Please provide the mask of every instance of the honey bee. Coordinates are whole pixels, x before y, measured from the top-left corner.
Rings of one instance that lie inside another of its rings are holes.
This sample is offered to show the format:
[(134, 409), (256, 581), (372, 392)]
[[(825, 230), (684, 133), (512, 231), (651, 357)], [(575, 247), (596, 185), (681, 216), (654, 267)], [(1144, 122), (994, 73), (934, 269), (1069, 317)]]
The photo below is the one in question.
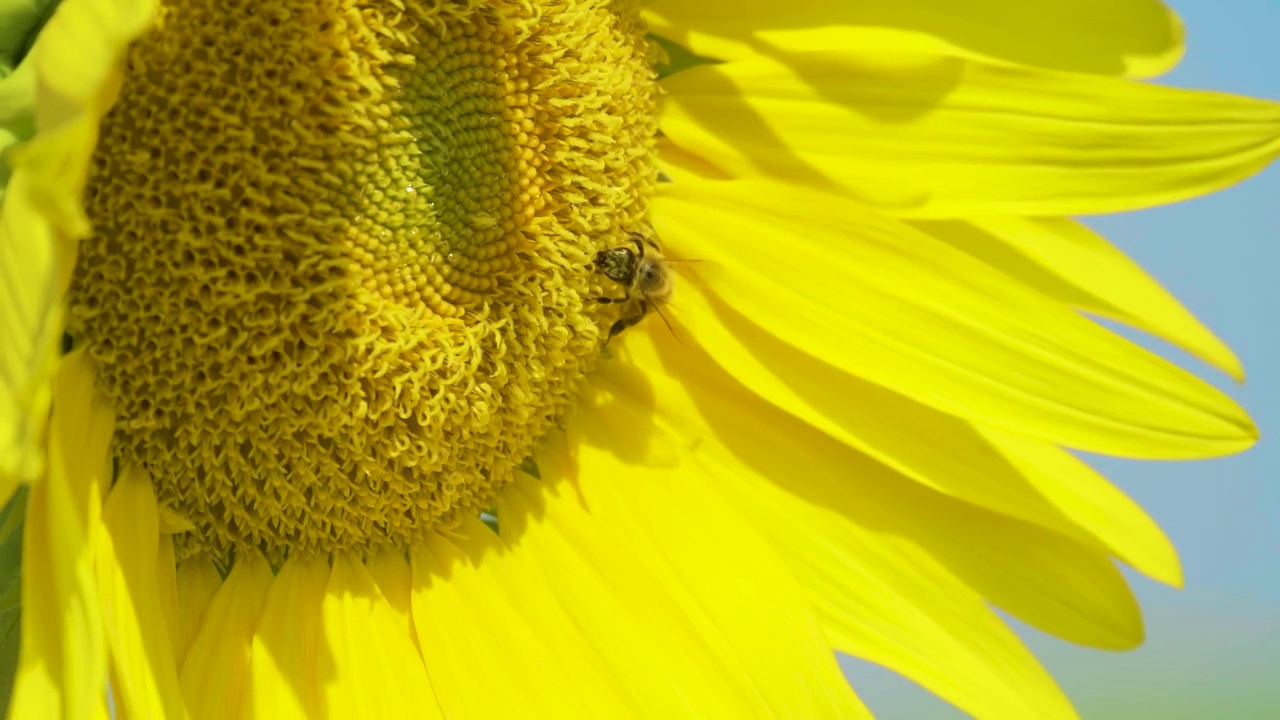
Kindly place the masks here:
[[(632, 231), (628, 238), (635, 247), (622, 245), (597, 252), (593, 265), (596, 270), (622, 287), (624, 295), (620, 298), (599, 297), (595, 300), (602, 304), (629, 304), (633, 307), (611, 326), (606, 344), (620, 333), (642, 321), (651, 310), (658, 312), (670, 330), (671, 326), (660, 307), (671, 299), (674, 288), (673, 274), (657, 244), (643, 234)], [(651, 248), (651, 252), (646, 253), (646, 245)]]

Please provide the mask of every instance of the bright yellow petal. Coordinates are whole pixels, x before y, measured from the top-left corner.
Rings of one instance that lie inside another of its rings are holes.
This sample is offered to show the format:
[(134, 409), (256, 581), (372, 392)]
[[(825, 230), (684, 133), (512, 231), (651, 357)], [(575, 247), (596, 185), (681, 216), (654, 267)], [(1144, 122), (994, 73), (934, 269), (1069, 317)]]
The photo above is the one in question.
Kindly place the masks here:
[[(512, 581), (536, 579), (537, 558), (531, 553), (530, 537), (522, 534), (518, 545), (504, 552), (492, 532), (477, 520), (462, 527), (453, 541), (437, 535), (409, 555), (413, 576), (412, 607), (420, 647), (445, 718), (567, 717), (606, 717), (635, 715), (605, 667), (605, 659), (580, 627), (589, 627), (591, 617), (576, 619), (557, 603), (549, 585), (556, 577), (533, 583)], [(474, 562), (454, 541), (470, 546), (478, 561)], [(639, 665), (648, 660), (641, 642)], [(625, 613), (614, 617), (620, 624), (629, 619)], [(652, 694), (663, 697), (660, 686)], [(537, 533), (539, 525), (527, 529)]]
[[(795, 423), (755, 408), (747, 396), (697, 378), (684, 378), (685, 386), (659, 381), (649, 389), (660, 421), (669, 413), (705, 413), (706, 421), (730, 442), (755, 453), (739, 458), (713, 438), (699, 443), (694, 455), (722, 494), (772, 540), (802, 583), (825, 626), (829, 639), (838, 649), (897, 670), (978, 717), (1073, 717), (1068, 701), (1011, 632), (986, 606), (980, 593), (939, 554), (938, 546), (956, 541), (960, 555), (997, 556), (1001, 548), (984, 548), (966, 535), (948, 538), (949, 528), (932, 528), (933, 511), (919, 517), (913, 502), (936, 503), (936, 495), (891, 478), (891, 474), (845, 451), (819, 445), (798, 448), (788, 440), (798, 431)], [(829, 500), (866, 493), (868, 503), (858, 515), (846, 516), (821, 494), (795, 495), (795, 489), (815, 488), (810, 476), (816, 467), (829, 477), (838, 466), (838, 481), (852, 484)], [(673, 361), (688, 349), (671, 349), (660, 334), (663, 352), (656, 354), (645, 336), (632, 333), (626, 339), (626, 354), (643, 366), (679, 371)], [(962, 503), (948, 505), (962, 514), (958, 523), (987, 521), (988, 514), (975, 514)], [(599, 381), (616, 386), (611, 377), (623, 362), (603, 366)], [(724, 413), (736, 419), (728, 425), (719, 425)], [(1044, 569), (1026, 568), (1020, 571), (1032, 575)], [(738, 431), (744, 424), (752, 429), (745, 436)], [(693, 387), (706, 393), (690, 397)], [(641, 427), (636, 433), (657, 431)]]
[(89, 231), (79, 200), (97, 133), (97, 121), (114, 100), (120, 75), (119, 61), (128, 43), (149, 24), (156, 2), (144, 0), (67, 0), (42, 30), (29, 60), (34, 78), (37, 137), (5, 158), (13, 171), (0, 210), (0, 336), (6, 339), (0, 354), (0, 498), (7, 499), (17, 481), (32, 481), (42, 470), (39, 446), (50, 399), (48, 386), (56, 358), (61, 330), (60, 301), (74, 263), (74, 242)]
[(321, 609), (330, 573), (326, 559), (292, 560), (286, 562), (272, 583), (253, 639), (250, 695), (252, 707), (249, 717), (268, 719), (309, 718), (322, 717), (322, 686), (334, 678), (334, 649), (326, 646), (322, 634)]
[(1159, 458), (1199, 457), (1238, 452), (1253, 444), (1257, 433), (1247, 415), (1228, 397), (1197, 378), (932, 237), (839, 198), (761, 181), (671, 183), (655, 201), (654, 224), (676, 257), (706, 258), (726, 267), (709, 291), (778, 337), (843, 370), (957, 416), (1062, 445), (1111, 454)]
[(1153, 579), (1180, 587), (1183, 581), (1181, 565), (1175, 549), (1169, 539), (1139, 505), (1074, 455), (1059, 448), (1009, 432), (984, 427), (978, 429), (1004, 459), (1028, 480), (1044, 497), (1046, 501), (1098, 540), (1114, 554)]
[(234, 720), (245, 716), (250, 711), (248, 696), (250, 672), (249, 668), (254, 634), (273, 578), (270, 567), (262, 557), (254, 552), (238, 556), (231, 572), (213, 597), (204, 616), (203, 622), (190, 647), (180, 672), (180, 683), (188, 712), (196, 719)]
[(680, 360), (688, 350), (666, 335), (656, 334), (658, 353), (640, 336), (628, 340), (627, 351), (637, 367), (667, 367), (673, 374), (656, 375), (642, 393), (627, 388), (628, 368), (618, 363), (602, 365), (593, 380), (640, 405), (684, 415), (699, 415), (716, 436), (697, 445), (693, 457), (706, 460), (713, 473), (722, 477), (758, 475), (787, 491), (871, 531), (908, 539), (928, 552), (982, 596), (1030, 624), (1076, 643), (1114, 649), (1133, 647), (1141, 641), (1143, 631), (1139, 610), (1122, 576), (1097, 544), (1081, 544), (1038, 526), (989, 512), (931, 491), (766, 404), (748, 390), (735, 384), (713, 385), (704, 378), (679, 376)]
[(681, 43), (700, 54), (732, 60), (757, 53), (778, 55), (778, 50), (832, 49), (910, 43), (940, 51), (1072, 71), (1147, 77), (1168, 71), (1183, 53), (1183, 28), (1177, 17), (1157, 0), (1076, 0), (1069, 2), (1050, 0), (990, 0), (986, 2), (955, 2), (951, 0), (819, 0), (800, 3), (770, 2), (655, 0), (647, 5), (652, 31)]
[(51, 231), (31, 206), (29, 180), (25, 174), (17, 173), (10, 181), (0, 212), (0, 334), (5, 340), (0, 350), (0, 501), (7, 501), (19, 482), (31, 482), (43, 471), (42, 435), (51, 397), (48, 385), (53, 369), (61, 317), (59, 298), (54, 282), (58, 261)]
[(773, 540), (806, 586), (831, 640), (840, 651), (886, 666), (912, 679), (976, 717), (1073, 717), (1070, 705), (1050, 677), (966, 581), (913, 541), (854, 523), (818, 503), (806, 502), (766, 482), (722, 479), (729, 495)]
[[(18, 720), (25, 718), (63, 718), (63, 651), (62, 646), (64, 602), (55, 580), (49, 533), (47, 487), (42, 483), (33, 487), (27, 501), (23, 543), (21, 638), (19, 661), (9, 708), (9, 717)], [(105, 647), (99, 646), (101, 661), (105, 669)]]
[(75, 515), (66, 519), (84, 532), (97, 524), (106, 490), (110, 486), (109, 447), (114, 429), (114, 408), (95, 390), (95, 371), (91, 360), (83, 349), (78, 348), (60, 359), (53, 385), (53, 411), (51, 424), (49, 462), (59, 461), (64, 474), (49, 474), (67, 481), (57, 492), (64, 492)]
[[(704, 707), (722, 707), (706, 702), (705, 696), (714, 692), (680, 694), (667, 679), (677, 672), (670, 664), (659, 671), (653, 664), (653, 647), (641, 640), (629, 645), (633, 652), (612, 656), (610, 652), (619, 636), (638, 636), (653, 624), (637, 621), (622, 632), (597, 631), (597, 614), (581, 608), (580, 599), (590, 595), (602, 607), (617, 608), (611, 591), (602, 589), (598, 575), (566, 555), (548, 513), (548, 505), (562, 499), (521, 471), (514, 484), (499, 499), (496, 511), (500, 519), (498, 538), (477, 520), (466, 520), (450, 538), (475, 563), (487, 582), (498, 582), (508, 588), (482, 618), (503, 612), (503, 603), (521, 619), (511, 624), (526, 638), (545, 630), (551, 640), (525, 641), (523, 649), (525, 667), (538, 663), (539, 653), (559, 658), (565, 676), (577, 679), (567, 691), (573, 697), (572, 701), (549, 695), (565, 695), (564, 677), (549, 683), (539, 678), (544, 687), (542, 703), (554, 714), (589, 717), (636, 716), (678, 717), (689, 710), (672, 707), (672, 695), (681, 695), (685, 708), (705, 703)], [(681, 626), (666, 634), (672, 648), (682, 646), (688, 637)], [(645, 687), (648, 697), (641, 697), (638, 688)], [(614, 619), (629, 618), (622, 610)], [(530, 587), (540, 588), (539, 592), (527, 592)]]
[(1036, 218), (1000, 217), (963, 221), (923, 221), (914, 226), (972, 255), (1042, 293), (1080, 309), (1142, 329), (1179, 346), (1242, 382), (1244, 371), (1234, 353), (1138, 265), (1108, 241), (1079, 222), (1065, 218)]
[[(870, 717), (839, 672), (832, 653), (799, 586), (763, 537), (734, 513), (686, 467), (664, 472), (622, 461), (611, 446), (579, 445), (576, 484), (591, 520), (569, 502), (547, 507), (548, 519), (585, 558), (601, 555), (595, 547), (628, 546), (678, 605), (690, 625), (716, 655), (716, 662), (742, 688), (754, 688), (753, 714), (788, 713), (807, 718)], [(571, 424), (570, 431), (599, 422), (601, 411), (582, 412)], [(585, 533), (589, 521), (606, 540), (597, 544)], [(630, 428), (632, 433), (646, 431), (642, 425)], [(572, 577), (565, 577), (558, 587), (567, 586)]]
[(417, 648), (418, 638), (412, 620), (412, 576), (407, 557), (396, 548), (384, 548), (366, 562), (367, 569), (390, 607), (400, 619), (406, 634)]
[(662, 81), (669, 93), (661, 130), (676, 144), (739, 176), (766, 175), (815, 187), (842, 187), (859, 197), (901, 215), (919, 218), (949, 218), (994, 215), (1069, 215), (1123, 211), (1183, 200), (1226, 187), (1259, 171), (1280, 154), (1280, 104), (1218, 93), (1193, 91), (1091, 76), (1013, 68), (927, 55), (897, 55), (851, 49), (846, 52), (811, 54), (791, 66), (767, 57), (692, 69)]
[[(796, 716), (816, 716), (802, 708), (824, 706), (823, 680), (831, 680), (845, 717), (856, 716), (857, 708), (825, 647), (819, 650), (832, 675), (808, 672), (804, 664), (789, 665), (787, 677), (761, 677), (758, 684), (749, 681), (751, 670), (761, 671), (759, 635), (783, 635), (804, 616), (802, 600), (787, 616), (768, 611), (767, 599), (756, 612), (780, 629), (762, 631), (760, 618), (750, 634), (732, 635), (709, 614), (735, 629), (743, 610), (708, 611), (706, 586), (718, 581), (694, 579), (686, 590), (679, 575), (651, 542), (633, 546), (634, 534), (614, 535), (614, 516), (598, 517), (581, 507), (581, 497), (564, 479), (565, 464), (541, 461), (543, 483), (522, 476), (503, 495), (497, 508), (501, 539), (478, 521), (466, 520), (448, 540), (439, 536), (410, 556), (414, 574), (414, 621), (435, 687), (447, 717), (545, 716), (550, 717), (743, 717), (765, 713), (781, 688), (804, 684), (816, 697), (793, 698)], [(725, 570), (721, 582), (732, 583), (738, 595), (715, 599), (734, 607), (750, 603), (743, 584), (768, 588), (767, 579)], [(799, 658), (794, 635), (786, 657)]]
[[(410, 561), (413, 577), (412, 608), (424, 660), (444, 716), (463, 719), (512, 717), (539, 707), (527, 693), (538, 688), (523, 686), (505, 665), (522, 654), (527, 632), (510, 633), (509, 629), (520, 617), (496, 614), (493, 626), (478, 621), (488, 588), (477, 588), (476, 573), (466, 555), (443, 538), (433, 537), (410, 552)], [(509, 639), (514, 651), (504, 657), (499, 651), (501, 645), (493, 634), (500, 628)], [(533, 672), (525, 676), (534, 679)]]
[(324, 646), (334, 659), (335, 675), (326, 679), (324, 690), (329, 716), (336, 718), (439, 717), (431, 683), (419, 655), (396, 613), (388, 604), (358, 557), (344, 554), (335, 558), (322, 606)]
[(689, 381), (736, 392), (719, 368), (772, 404), (923, 485), (966, 502), (1050, 529), (1085, 544), (1098, 543), (1152, 577), (1175, 585), (1181, 582), (1180, 566), (1171, 543), (1138, 505), (1075, 457), (1053, 445), (970, 423), (844, 372), (767, 333), (750, 320), (690, 283), (682, 286), (679, 302), (685, 318), (695, 325), (700, 348), (684, 346), (669, 371)]
[[(101, 509), (101, 491), (108, 458), (107, 452), (114, 422), (111, 409), (94, 393), (92, 368), (83, 352), (74, 352), (62, 359), (53, 383), (53, 411), (48, 440), (48, 471), (40, 486), (39, 507), (34, 513), (43, 515), (39, 524), (48, 533), (42, 540), (28, 535), (36, 552), (42, 543), (47, 543), (48, 565), (55, 592), (36, 602), (47, 603), (60, 610), (59, 624), (52, 639), (61, 645), (60, 659), (51, 658), (50, 667), (60, 666), (61, 676), (56, 679), (62, 691), (65, 715), (74, 718), (96, 717), (100, 711), (102, 690), (106, 680), (106, 640), (103, 633), (103, 614), (99, 605), (93, 574), (94, 554)], [(32, 561), (24, 559), (24, 572), (32, 568)], [(28, 523), (34, 511), (28, 509)]]
[(156, 573), (160, 539), (156, 501), (150, 479), (144, 472), (130, 466), (124, 466), (105, 504), (102, 530), (96, 553), (98, 588), (113, 665), (113, 694), (123, 713), (130, 718), (181, 718), (184, 714), (176, 667), (162, 608)]

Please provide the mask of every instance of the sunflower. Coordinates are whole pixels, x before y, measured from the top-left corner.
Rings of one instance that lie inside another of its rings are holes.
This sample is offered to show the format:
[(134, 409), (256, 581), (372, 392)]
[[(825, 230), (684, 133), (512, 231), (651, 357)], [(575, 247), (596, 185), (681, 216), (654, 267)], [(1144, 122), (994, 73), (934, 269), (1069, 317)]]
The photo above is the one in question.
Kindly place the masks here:
[[(1255, 173), (1280, 153), (1280, 105), (1137, 82), (1171, 68), (1183, 50), (1179, 21), (1154, 0), (773, 2), (566, 0), (63, 0), (29, 48), (7, 36), (0, 138), (9, 169), (0, 234), (0, 495), (23, 502), (20, 653), (10, 712), (20, 717), (415, 717), (860, 717), (868, 714), (837, 668), (835, 650), (893, 668), (978, 718), (1073, 717), (1070, 703), (995, 611), (1072, 642), (1116, 651), (1142, 642), (1142, 617), (1116, 561), (1169, 585), (1182, 582), (1175, 550), (1145, 513), (1069, 450), (1156, 459), (1201, 458), (1242, 451), (1257, 438), (1247, 414), (1211, 386), (1093, 322), (1097, 315), (1152, 333), (1243, 379), (1233, 353), (1127, 258), (1070, 216), (1135, 209), (1209, 193)], [(6, 27), (33, 28), (36, 3), (6, 3)]]

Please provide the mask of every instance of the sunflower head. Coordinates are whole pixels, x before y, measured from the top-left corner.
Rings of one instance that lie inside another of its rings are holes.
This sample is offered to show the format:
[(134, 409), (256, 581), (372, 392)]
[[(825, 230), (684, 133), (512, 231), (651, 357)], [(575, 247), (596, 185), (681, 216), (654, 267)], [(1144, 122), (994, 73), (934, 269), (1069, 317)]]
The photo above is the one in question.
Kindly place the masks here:
[(154, 27), (132, 47), (119, 100), (104, 120), (88, 183), (86, 204), (95, 232), (82, 242), (69, 302), (69, 330), (97, 362), (100, 388), (118, 410), (116, 449), (120, 461), (144, 468), (156, 479), (160, 501), (195, 525), (182, 539), (181, 555), (259, 548), (270, 557), (416, 543), (433, 527), (488, 506), (533, 446), (568, 410), (612, 320), (594, 301), (600, 280), (590, 269), (594, 255), (642, 225), (656, 176), (652, 153), (658, 112), (654, 56), (632, 7), (581, 2), (552, 6), (499, 1), (368, 6), (283, 0), (275, 2), (165, 2)]

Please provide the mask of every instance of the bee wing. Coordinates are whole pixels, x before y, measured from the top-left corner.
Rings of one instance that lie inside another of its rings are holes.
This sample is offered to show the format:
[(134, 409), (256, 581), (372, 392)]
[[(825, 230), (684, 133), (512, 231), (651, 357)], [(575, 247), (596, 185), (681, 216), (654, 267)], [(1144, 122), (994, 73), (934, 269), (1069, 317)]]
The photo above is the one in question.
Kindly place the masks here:
[[(695, 347), (702, 345), (700, 329), (707, 323), (715, 323), (720, 321), (713, 315), (695, 312), (690, 309), (695, 302), (683, 303), (677, 288), (677, 293), (672, 299), (661, 306), (663, 320), (673, 336), (682, 346)], [(657, 325), (651, 324), (648, 329), (651, 332), (661, 332)], [(690, 288), (689, 293), (697, 293), (702, 291)]]
[(713, 260), (697, 258), (668, 258), (664, 259), (673, 272), (682, 278), (677, 282), (672, 299), (662, 305), (663, 318), (675, 338), (683, 345), (696, 345), (698, 317), (682, 311), (680, 301), (680, 285), (686, 283), (702, 288), (714, 287), (715, 282), (724, 276), (725, 268), (721, 263)]
[(684, 325), (679, 318), (675, 316), (675, 308), (669, 302), (664, 305), (660, 304), (653, 305), (652, 308), (660, 318), (675, 339), (682, 345), (689, 345), (691, 344), (684, 329)]
[(666, 258), (665, 262), (670, 265), (674, 272), (692, 281), (713, 282), (723, 277), (725, 270), (724, 265), (716, 261), (707, 259), (696, 259)]

